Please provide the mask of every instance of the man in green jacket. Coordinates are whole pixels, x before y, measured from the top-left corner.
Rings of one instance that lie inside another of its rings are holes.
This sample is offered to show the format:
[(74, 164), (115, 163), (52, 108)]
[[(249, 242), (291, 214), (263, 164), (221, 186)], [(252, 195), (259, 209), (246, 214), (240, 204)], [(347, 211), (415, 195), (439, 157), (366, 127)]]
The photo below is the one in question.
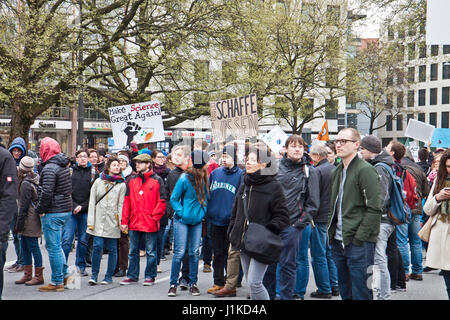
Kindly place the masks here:
[(343, 160), (332, 172), (331, 206), (328, 221), (328, 234), (332, 249), (332, 255), (338, 271), (338, 280), (340, 293), (343, 300), (373, 300), (372, 290), (368, 287), (370, 275), (374, 260), (375, 247), (380, 229), (380, 225), (382, 212), (379, 177), (375, 168), (365, 161), (359, 158), (357, 154), (361, 139), (357, 130), (348, 127), (339, 132), (336, 141), (336, 147), (337, 155)]

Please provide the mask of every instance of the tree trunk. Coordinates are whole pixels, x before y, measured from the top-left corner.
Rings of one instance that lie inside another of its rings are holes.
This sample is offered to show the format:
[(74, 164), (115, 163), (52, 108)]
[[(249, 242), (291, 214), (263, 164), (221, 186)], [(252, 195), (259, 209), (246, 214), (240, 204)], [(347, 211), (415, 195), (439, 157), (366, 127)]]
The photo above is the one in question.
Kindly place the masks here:
[(10, 132), (9, 136), (8, 147), (16, 137), (22, 137), (25, 141), (28, 149), (29, 136), (29, 132), (30, 128), (34, 121), (34, 119), (31, 119), (30, 112), (26, 112), (30, 109), (22, 101), (20, 97), (16, 97), (12, 103)]

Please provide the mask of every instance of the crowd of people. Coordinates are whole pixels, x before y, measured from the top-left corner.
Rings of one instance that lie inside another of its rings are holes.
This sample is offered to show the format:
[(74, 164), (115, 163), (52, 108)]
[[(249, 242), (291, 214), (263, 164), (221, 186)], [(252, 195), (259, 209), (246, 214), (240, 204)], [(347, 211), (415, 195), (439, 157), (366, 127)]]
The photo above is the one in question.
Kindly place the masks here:
[[(195, 296), (205, 293), (219, 297), (234, 297), (244, 277), (250, 290), (248, 298), (259, 300), (304, 300), (311, 264), (317, 290), (311, 293), (312, 298), (329, 299), (338, 295), (344, 300), (389, 300), (394, 292), (406, 291), (406, 282), (423, 280), (422, 273), (437, 269), (443, 277), (450, 300), (450, 150), (423, 148), (419, 150), (417, 163), (404, 144), (393, 140), (384, 149), (378, 137), (370, 135), (362, 138), (356, 129), (347, 128), (340, 131), (335, 141), (308, 146), (300, 135), (290, 135), (281, 152), (275, 153), (262, 142), (246, 143), (244, 159), (240, 159), (238, 145), (234, 142), (210, 145), (201, 140), (195, 141), (192, 149), (190, 145), (177, 145), (168, 153), (131, 142), (130, 149), (111, 154), (102, 149), (79, 149), (72, 159), (63, 154), (57, 141), (47, 136), (40, 143), (40, 163), (28, 156), (25, 140), (17, 137), (8, 149), (0, 148), (0, 299), (3, 288), (5, 258), (11, 232), (17, 261), (5, 270), (9, 273), (24, 273), (17, 285), (38, 286), (38, 292), (62, 292), (73, 280), (68, 267), (69, 254), (74, 250), (77, 273), (90, 278), (89, 285), (111, 285), (114, 277), (121, 278), (120, 285), (138, 284), (140, 277), (140, 257), (146, 257), (143, 286), (153, 286), (160, 270), (160, 263), (172, 251), (168, 297), (177, 297), (179, 289)], [(282, 249), (274, 264), (249, 251), (244, 245), (249, 223), (260, 224), (281, 239)], [(398, 178), (402, 181), (404, 201), (411, 213), (407, 222), (399, 223), (392, 214), (392, 194)], [(43, 234), (52, 277), (45, 285), (43, 260), (39, 242)], [(212, 272), (210, 289), (197, 286), (200, 256), (203, 260), (203, 272)], [(422, 241), (417, 234), (429, 217), (434, 221), (429, 242)], [(106, 271), (100, 268), (103, 253), (108, 255)], [(377, 280), (368, 285), (375, 272)], [(425, 269), (422, 255), (426, 249)]]

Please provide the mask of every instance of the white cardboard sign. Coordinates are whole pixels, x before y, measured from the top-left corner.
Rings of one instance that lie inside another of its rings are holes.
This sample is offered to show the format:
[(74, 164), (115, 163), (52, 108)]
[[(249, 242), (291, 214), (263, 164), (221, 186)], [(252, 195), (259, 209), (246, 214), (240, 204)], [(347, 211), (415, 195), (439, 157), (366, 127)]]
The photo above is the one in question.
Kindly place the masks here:
[(405, 136), (411, 138), (416, 139), (423, 142), (428, 143), (429, 140), (430, 142), (435, 128), (434, 126), (414, 119), (410, 119), (408, 123), (408, 125), (405, 131)]
[(282, 129), (279, 125), (277, 125), (269, 132), (263, 136), (262, 140), (270, 147), (272, 151), (276, 153), (280, 152), (280, 151), (285, 144), (285, 143), (288, 138), (288, 136)]
[(450, 10), (450, 0), (428, 0), (427, 3), (426, 31), (426, 45), (444, 45), (450, 44), (450, 20), (448, 17)]

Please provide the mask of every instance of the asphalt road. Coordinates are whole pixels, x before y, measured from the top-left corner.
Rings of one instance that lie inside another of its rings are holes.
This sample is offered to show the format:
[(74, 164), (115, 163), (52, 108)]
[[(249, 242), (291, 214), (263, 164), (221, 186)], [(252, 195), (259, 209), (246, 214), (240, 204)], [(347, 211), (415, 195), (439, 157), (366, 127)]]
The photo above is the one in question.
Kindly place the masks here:
[[(38, 291), (36, 286), (15, 285), (14, 282), (22, 277), (22, 274), (4, 272), (5, 277), (3, 295), (3, 300), (170, 300), (209, 300), (214, 301), (221, 300), (206, 292), (213, 283), (213, 273), (202, 273), (203, 261), (199, 262), (198, 285), (201, 292), (201, 296), (192, 296), (186, 291), (178, 291), (177, 297), (173, 298), (168, 297), (170, 271), (172, 255), (168, 255), (167, 260), (161, 262), (162, 273), (158, 273), (155, 286), (142, 286), (143, 274), (145, 267), (145, 257), (140, 259), (140, 283), (126, 286), (118, 285), (122, 278), (113, 278), (114, 284), (108, 285), (88, 286), (89, 277), (79, 277), (79, 282), (75, 284), (77, 288), (67, 289), (63, 292), (47, 293), (42, 293)], [(435, 271), (424, 273), (424, 281), (407, 281), (407, 292), (392, 293), (392, 300), (448, 300), (443, 278)], [(245, 301), (249, 290), (244, 278), (242, 285), (238, 290), (237, 297), (226, 299), (231, 301)], [(41, 247), (45, 267), (44, 278), (47, 283), (50, 278), (50, 269), (48, 259), (48, 255), (43, 243)], [(310, 275), (305, 300), (323, 300), (310, 298), (310, 293), (316, 290), (312, 269), (310, 267)], [(15, 261), (15, 253), (13, 244), (10, 240), (7, 255), (7, 264)], [(107, 255), (103, 255), (99, 277), (101, 281), (106, 269)], [(75, 259), (74, 249), (69, 256), (69, 265), (74, 265)], [(340, 297), (333, 297), (333, 300), (340, 300)], [(91, 270), (87, 269), (89, 275)]]

